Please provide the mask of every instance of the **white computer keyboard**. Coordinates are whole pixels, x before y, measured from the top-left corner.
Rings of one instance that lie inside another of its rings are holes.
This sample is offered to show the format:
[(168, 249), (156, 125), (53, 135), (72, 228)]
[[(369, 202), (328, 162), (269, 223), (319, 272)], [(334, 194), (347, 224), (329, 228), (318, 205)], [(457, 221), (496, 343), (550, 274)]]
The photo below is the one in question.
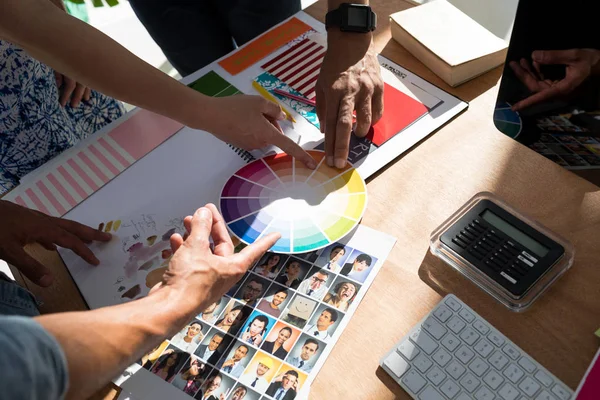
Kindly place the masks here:
[(422, 400), (467, 400), (471, 399), (482, 400), (566, 400), (571, 398), (573, 392), (564, 384), (455, 296), (447, 295), (436, 307), (382, 358), (380, 364), (385, 371), (391, 375), (412, 398)]

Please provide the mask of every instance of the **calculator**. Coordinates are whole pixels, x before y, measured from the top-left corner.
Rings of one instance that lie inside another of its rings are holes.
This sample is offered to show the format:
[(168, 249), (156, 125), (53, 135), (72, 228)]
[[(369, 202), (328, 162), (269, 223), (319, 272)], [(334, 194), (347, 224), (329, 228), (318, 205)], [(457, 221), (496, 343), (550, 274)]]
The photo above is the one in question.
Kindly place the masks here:
[[(560, 271), (554, 271), (548, 285), (573, 263), (571, 246), (559, 237), (518, 212), (490, 194), (483, 193), (475, 197), (438, 229), (436, 238), (438, 249), (433, 253), (444, 259), (468, 277), (476, 278), (476, 283), (488, 290), (491, 286), (496, 293), (501, 292), (502, 296), (515, 300), (523, 299), (549, 271), (553, 271), (558, 264)], [(562, 261), (569, 252), (568, 265), (564, 268)], [(434, 242), (432, 238), (432, 251)]]

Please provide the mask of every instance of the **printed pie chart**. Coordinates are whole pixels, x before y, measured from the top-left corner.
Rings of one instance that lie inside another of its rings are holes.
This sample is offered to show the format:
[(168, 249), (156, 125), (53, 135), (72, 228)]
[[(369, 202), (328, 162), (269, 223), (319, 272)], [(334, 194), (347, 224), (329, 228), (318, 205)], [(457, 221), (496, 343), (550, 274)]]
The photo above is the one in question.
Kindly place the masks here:
[(494, 111), (494, 123), (497, 129), (513, 139), (517, 137), (521, 133), (522, 125), (522, 121), (520, 116), (517, 112), (512, 110), (510, 104), (504, 102), (502, 103), (498, 103)]
[(243, 242), (250, 244), (272, 232), (279, 232), (282, 236), (270, 251), (292, 254), (312, 251), (326, 246), (339, 240), (352, 231), (362, 218), (367, 202), (367, 195), (365, 182), (355, 169), (349, 164), (343, 169), (334, 169), (325, 165), (325, 152), (312, 150), (309, 152), (319, 165), (315, 170), (308, 169), (303, 163), (286, 154), (271, 155), (254, 161), (241, 168), (225, 183), (220, 200), (220, 210), (230, 231)]

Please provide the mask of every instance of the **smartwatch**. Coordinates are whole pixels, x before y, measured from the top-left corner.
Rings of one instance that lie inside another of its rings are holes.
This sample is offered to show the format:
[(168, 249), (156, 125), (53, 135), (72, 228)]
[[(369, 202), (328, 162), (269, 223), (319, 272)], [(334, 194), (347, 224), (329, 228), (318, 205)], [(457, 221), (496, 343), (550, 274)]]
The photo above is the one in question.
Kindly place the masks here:
[(342, 3), (338, 9), (330, 11), (326, 14), (326, 29), (328, 30), (333, 27), (338, 27), (341, 31), (348, 32), (367, 33), (376, 30), (377, 16), (372, 10), (370, 6), (361, 4)]

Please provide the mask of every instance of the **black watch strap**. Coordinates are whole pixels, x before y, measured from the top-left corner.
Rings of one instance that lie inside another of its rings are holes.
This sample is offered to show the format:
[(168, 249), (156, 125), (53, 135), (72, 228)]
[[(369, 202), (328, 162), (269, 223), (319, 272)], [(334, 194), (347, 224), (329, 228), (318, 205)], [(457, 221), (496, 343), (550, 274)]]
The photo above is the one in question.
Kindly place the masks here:
[[(377, 17), (370, 7), (365, 5), (359, 4), (342, 3), (339, 8), (328, 12), (326, 15), (325, 21), (326, 29), (328, 30), (333, 27), (336, 27), (343, 31), (368, 33), (375, 30), (377, 25)], [(355, 19), (360, 20), (360, 23), (356, 23)], [(364, 18), (360, 18), (361, 14)], [(353, 19), (351, 15), (355, 17)]]

